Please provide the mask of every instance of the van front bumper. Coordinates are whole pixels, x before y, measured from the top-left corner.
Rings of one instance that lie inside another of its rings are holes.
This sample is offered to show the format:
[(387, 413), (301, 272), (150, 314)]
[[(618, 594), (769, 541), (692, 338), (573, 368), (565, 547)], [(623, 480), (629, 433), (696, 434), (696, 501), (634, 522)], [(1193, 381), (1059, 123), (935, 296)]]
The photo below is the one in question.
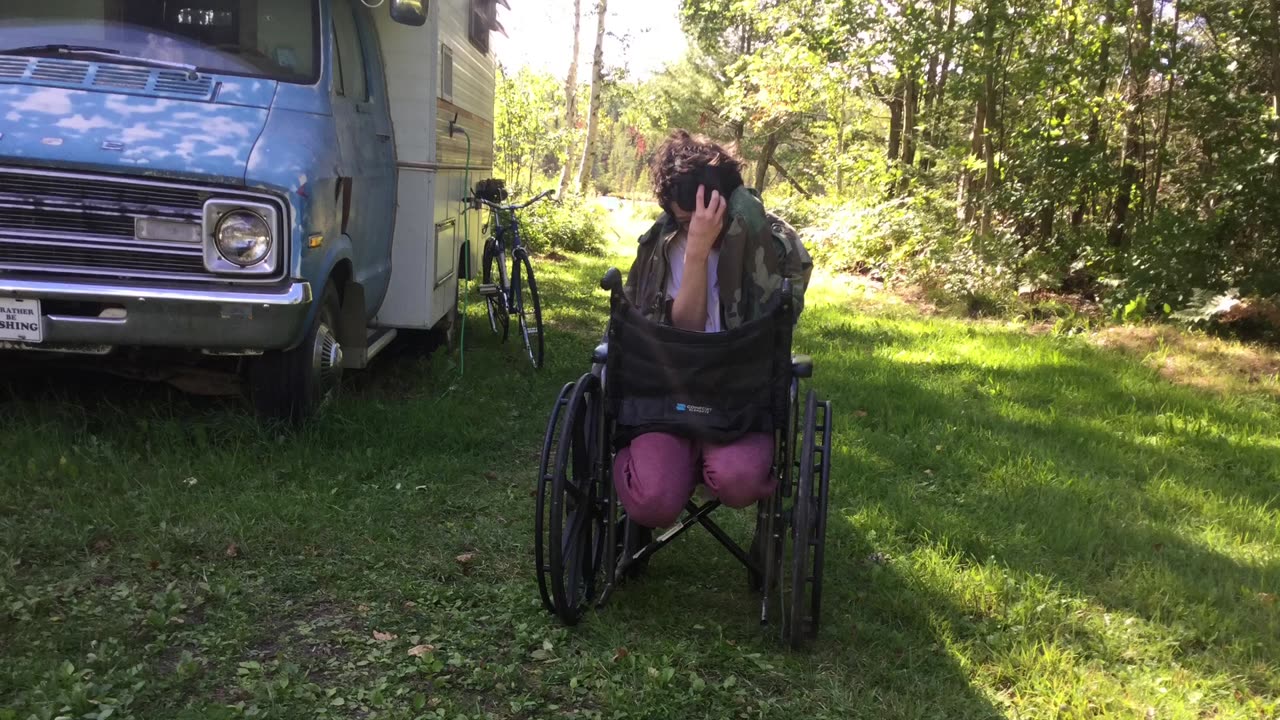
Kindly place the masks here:
[(44, 339), (40, 344), (0, 343), (0, 349), (21, 349), (72, 352), (105, 353), (116, 347), (151, 347), (195, 350), (218, 354), (252, 354), (268, 350), (289, 349), (298, 343), (308, 318), (313, 298), (310, 283), (298, 282), (268, 287), (236, 288), (183, 287), (17, 279), (0, 275), (0, 297), (40, 300)]

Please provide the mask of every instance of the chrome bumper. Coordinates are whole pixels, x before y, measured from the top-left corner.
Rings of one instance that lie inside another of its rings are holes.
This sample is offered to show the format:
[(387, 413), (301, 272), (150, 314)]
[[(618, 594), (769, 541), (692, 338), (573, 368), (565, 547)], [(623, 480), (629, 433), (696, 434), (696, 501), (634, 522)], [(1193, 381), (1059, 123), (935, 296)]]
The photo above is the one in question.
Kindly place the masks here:
[(88, 282), (63, 282), (7, 278), (0, 274), (0, 296), (41, 300), (45, 341), (38, 345), (8, 345), (8, 348), (78, 352), (101, 352), (117, 346), (176, 348), (235, 354), (290, 348), (300, 340), (313, 300), (311, 285), (303, 281), (275, 287), (245, 288), (183, 288), (143, 285), (120, 286)]

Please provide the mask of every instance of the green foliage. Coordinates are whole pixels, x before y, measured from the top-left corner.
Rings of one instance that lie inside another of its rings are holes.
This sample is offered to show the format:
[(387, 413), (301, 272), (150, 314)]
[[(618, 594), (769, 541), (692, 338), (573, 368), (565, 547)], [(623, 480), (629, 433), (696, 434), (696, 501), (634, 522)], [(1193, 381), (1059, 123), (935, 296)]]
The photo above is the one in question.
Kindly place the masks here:
[(521, 232), (522, 240), (535, 253), (568, 252), (601, 255), (605, 246), (605, 230), (608, 221), (605, 213), (594, 203), (577, 196), (568, 196), (559, 201), (548, 200), (540, 202), (520, 213)]
[(534, 72), (524, 67), (512, 77), (499, 67), (497, 79), (495, 102), (495, 172), (508, 180), (508, 189), (515, 194), (534, 191), (540, 178), (558, 176), (564, 157), (565, 142), (570, 131), (563, 127), (563, 85), (549, 74)]

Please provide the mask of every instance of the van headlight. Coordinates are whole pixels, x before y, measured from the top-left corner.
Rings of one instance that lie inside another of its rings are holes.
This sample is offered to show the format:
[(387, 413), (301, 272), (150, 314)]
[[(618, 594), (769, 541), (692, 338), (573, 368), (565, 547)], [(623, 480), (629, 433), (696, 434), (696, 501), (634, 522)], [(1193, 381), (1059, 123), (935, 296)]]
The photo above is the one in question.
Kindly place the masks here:
[(223, 215), (217, 224), (214, 235), (215, 245), (220, 255), (228, 261), (240, 267), (249, 267), (260, 263), (269, 255), (273, 240), (270, 227), (265, 219), (256, 213), (248, 210), (234, 210)]
[(281, 219), (281, 210), (271, 203), (236, 198), (213, 198), (204, 203), (202, 226), (204, 267), (210, 272), (218, 275), (263, 278), (280, 272), (287, 238), (283, 233), (285, 226)]

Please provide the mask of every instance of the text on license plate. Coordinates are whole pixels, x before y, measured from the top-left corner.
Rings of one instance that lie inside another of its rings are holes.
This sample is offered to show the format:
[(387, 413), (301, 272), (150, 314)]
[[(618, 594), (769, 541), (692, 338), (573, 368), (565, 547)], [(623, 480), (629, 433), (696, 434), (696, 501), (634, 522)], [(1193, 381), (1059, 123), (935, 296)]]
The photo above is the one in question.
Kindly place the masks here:
[(0, 298), (0, 340), (16, 341), (30, 343), (39, 343), (43, 341), (43, 323), (39, 300), (6, 298)]

